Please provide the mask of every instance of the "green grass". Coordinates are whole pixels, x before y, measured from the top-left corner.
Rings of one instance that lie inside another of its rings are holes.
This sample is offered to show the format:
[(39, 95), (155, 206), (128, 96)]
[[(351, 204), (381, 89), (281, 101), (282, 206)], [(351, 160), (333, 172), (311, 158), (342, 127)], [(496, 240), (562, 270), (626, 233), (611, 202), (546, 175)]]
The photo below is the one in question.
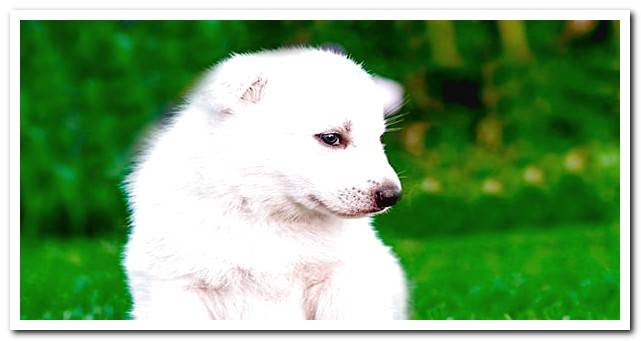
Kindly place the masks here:
[(619, 319), (619, 225), (604, 226), (574, 225), (533, 229), (523, 229), (504, 232), (484, 232), (476, 234), (454, 235), (434, 237), (423, 240), (409, 239), (398, 239), (389, 241), (401, 259), (413, 287), (412, 303), (413, 307), (412, 318), (417, 319)]
[(87, 239), (74, 239), (68, 240), (54, 239), (42, 241), (21, 241), (20, 274), (21, 308), (20, 313), (21, 319), (125, 319), (130, 305), (130, 299), (124, 283), (124, 276), (119, 264), (122, 243), (113, 238), (97, 240)]
[[(604, 226), (572, 225), (459, 235), (449, 235), (412, 239), (389, 236), (385, 238), (401, 258), (413, 287), (412, 318), (417, 319), (619, 319), (619, 239), (618, 224)], [(23, 241), (21, 249), (21, 319), (124, 319), (130, 303), (119, 264), (121, 242), (111, 239), (96, 240), (87, 239)]]

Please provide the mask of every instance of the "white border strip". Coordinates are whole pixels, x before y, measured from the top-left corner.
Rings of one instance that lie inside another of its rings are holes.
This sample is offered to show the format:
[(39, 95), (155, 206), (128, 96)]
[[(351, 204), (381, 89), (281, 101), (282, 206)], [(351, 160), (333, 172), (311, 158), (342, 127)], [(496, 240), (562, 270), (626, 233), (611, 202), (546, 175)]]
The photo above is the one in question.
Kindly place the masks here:
[(9, 191), (10, 195), (9, 206), (9, 234), (10, 266), (9, 301), (10, 325), (12, 329), (20, 317), (20, 194), (20, 47), (19, 43), (20, 39), (19, 20), (18, 16), (11, 15), (10, 22), (9, 43), (10, 47), (9, 74), (10, 88), (9, 103), (10, 112), (9, 119)]
[(630, 16), (620, 21), (620, 138), (620, 261), (620, 321), (626, 321), (629, 330), (631, 326), (631, 295), (631, 252), (630, 248), (632, 243), (631, 236), (631, 190), (632, 186), (631, 179), (631, 148), (632, 144), (631, 135), (632, 124), (631, 119), (631, 66), (630, 62), (631, 54)]
[(490, 10), (485, 9), (471, 10), (406, 10), (380, 9), (314, 10), (288, 10), (262, 9), (260, 10), (104, 10), (99, 11), (91, 10), (16, 10), (11, 14), (17, 16), (22, 20), (127, 20), (510, 20), (514, 19), (525, 20), (618, 20), (629, 17), (631, 11), (625, 10)]
[(206, 321), (202, 322), (182, 321), (164, 321), (160, 322), (144, 321), (131, 321), (111, 320), (107, 321), (91, 320), (84, 321), (68, 320), (23, 320), (11, 325), (11, 329), (28, 330), (240, 330), (384, 330), (450, 330), (455, 331), (478, 330), (507, 330), (511, 331), (528, 330), (629, 330), (620, 320), (456, 320), (418, 320), (396, 321), (230, 321)]
[[(630, 330), (630, 184), (630, 117), (630, 11), (626, 10), (389, 10), (130, 10), (123, 11), (114, 10), (18, 10), (12, 12), (10, 18), (10, 254), (10, 328), (14, 330)], [(300, 321), (278, 322), (246, 321), (212, 321), (203, 323), (168, 321), (157, 323), (146, 321), (53, 321), (20, 320), (20, 265), (19, 205), (20, 199), (20, 148), (19, 144), (20, 124), (20, 91), (19, 58), (20, 20), (37, 20), (173, 20), (346, 20), (506, 20), (510, 19), (527, 20), (620, 20), (621, 53), (620, 68), (620, 144), (621, 162), (620, 195), (621, 233), (620, 320), (574, 320), (570, 321), (550, 320), (516, 320), (512, 321), (474, 320), (384, 321), (351, 322), (341, 321)]]

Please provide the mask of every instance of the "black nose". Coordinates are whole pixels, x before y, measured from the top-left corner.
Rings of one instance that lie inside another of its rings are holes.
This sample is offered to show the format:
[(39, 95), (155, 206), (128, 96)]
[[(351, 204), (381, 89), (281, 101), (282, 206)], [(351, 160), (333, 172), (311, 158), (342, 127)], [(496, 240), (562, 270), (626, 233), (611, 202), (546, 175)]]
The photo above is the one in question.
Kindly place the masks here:
[(401, 193), (400, 188), (395, 185), (384, 185), (375, 192), (375, 202), (378, 208), (384, 208), (393, 206), (400, 198)]

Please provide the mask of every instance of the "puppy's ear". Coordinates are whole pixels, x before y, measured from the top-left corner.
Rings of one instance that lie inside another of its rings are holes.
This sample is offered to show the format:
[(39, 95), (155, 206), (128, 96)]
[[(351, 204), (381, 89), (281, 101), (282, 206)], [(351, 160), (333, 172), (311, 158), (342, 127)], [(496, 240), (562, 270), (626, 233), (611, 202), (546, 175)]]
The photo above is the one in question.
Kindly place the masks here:
[(207, 110), (215, 113), (234, 114), (249, 106), (259, 104), (264, 96), (268, 79), (264, 73), (260, 71), (256, 62), (251, 60), (248, 56), (237, 55), (220, 63), (207, 73), (194, 90), (191, 95), (190, 100), (191, 104), (196, 104)]
[(395, 113), (402, 107), (403, 103), (403, 95), (404, 91), (402, 85), (392, 80), (378, 76), (374, 75), (373, 79), (383, 99), (384, 103), (384, 112), (386, 117)]
[(335, 43), (326, 43), (322, 45), (321, 44), (320, 49), (323, 50), (328, 51), (341, 56), (347, 56), (347, 53), (343, 47), (339, 44)]
[(262, 98), (263, 94), (263, 90), (267, 82), (265, 77), (259, 75), (246, 89), (240, 98), (240, 100), (249, 103), (258, 103)]

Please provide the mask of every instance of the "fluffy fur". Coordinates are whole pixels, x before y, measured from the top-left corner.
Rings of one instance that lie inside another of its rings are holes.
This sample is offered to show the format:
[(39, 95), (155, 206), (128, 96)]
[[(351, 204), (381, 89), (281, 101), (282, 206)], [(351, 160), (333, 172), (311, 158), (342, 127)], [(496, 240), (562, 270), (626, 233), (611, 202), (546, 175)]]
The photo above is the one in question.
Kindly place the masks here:
[[(380, 139), (385, 130), (384, 109), (390, 107), (389, 98), (374, 78), (345, 56), (323, 50), (300, 48), (231, 56), (208, 71), (170, 122), (155, 132), (126, 182), (131, 215), (131, 231), (124, 255), (124, 263), (133, 300), (132, 317), (138, 319), (405, 319), (407, 295), (404, 274), (395, 256), (377, 237), (370, 223), (370, 216), (384, 210), (376, 206), (375, 192), (385, 184), (400, 188), (398, 177), (388, 163)], [(324, 133), (340, 133), (342, 146), (327, 146), (318, 136)]]

